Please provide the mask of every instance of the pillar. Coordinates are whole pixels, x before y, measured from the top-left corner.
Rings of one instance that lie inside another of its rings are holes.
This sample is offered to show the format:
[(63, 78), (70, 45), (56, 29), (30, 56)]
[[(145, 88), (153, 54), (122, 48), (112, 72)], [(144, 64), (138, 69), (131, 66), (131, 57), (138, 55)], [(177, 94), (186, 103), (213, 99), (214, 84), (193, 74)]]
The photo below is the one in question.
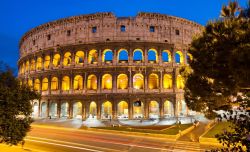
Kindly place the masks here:
[(61, 100), (57, 101), (57, 118), (60, 118), (61, 116)]
[(96, 103), (97, 103), (97, 118), (98, 120), (101, 119), (101, 104), (98, 100)]
[(112, 106), (112, 119), (117, 119), (117, 102), (115, 101), (113, 101)]
[(68, 118), (71, 119), (73, 118), (73, 101), (69, 101), (68, 104), (69, 102), (68, 113)]
[(46, 117), (47, 119), (50, 115), (49, 114), (50, 104), (50, 100), (47, 101), (46, 110)]
[(85, 120), (86, 119), (86, 115), (87, 109), (86, 110), (87, 104), (87, 103), (83, 101), (81, 102), (82, 106), (82, 120)]
[(146, 100), (143, 102), (144, 108), (143, 106), (144, 110), (144, 118), (147, 119), (149, 118), (149, 104)]
[(164, 118), (164, 101), (161, 99), (159, 102), (159, 108), (160, 114), (160, 118)]
[(133, 101), (129, 100), (128, 103), (128, 111), (129, 109), (128, 114), (129, 119), (133, 119)]

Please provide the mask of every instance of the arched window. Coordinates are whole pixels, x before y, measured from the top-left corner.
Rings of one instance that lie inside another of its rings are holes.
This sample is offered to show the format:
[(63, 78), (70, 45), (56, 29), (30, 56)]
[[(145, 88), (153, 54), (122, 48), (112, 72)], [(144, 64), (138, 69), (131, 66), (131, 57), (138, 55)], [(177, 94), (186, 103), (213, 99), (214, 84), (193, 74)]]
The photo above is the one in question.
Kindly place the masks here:
[(171, 89), (172, 87), (172, 76), (169, 74), (164, 74), (163, 83), (163, 88), (166, 89)]
[(74, 90), (82, 90), (83, 88), (83, 80), (82, 76), (78, 75), (76, 75), (74, 79)]
[(30, 67), (29, 66), (29, 61), (27, 60), (26, 62), (25, 71), (28, 72)]
[(53, 91), (58, 90), (58, 78), (57, 77), (53, 77), (51, 81), (51, 90)]
[(181, 51), (177, 51), (175, 54), (175, 62), (178, 64), (183, 64), (183, 53)]
[(128, 78), (126, 74), (120, 74), (119, 76), (118, 74), (117, 81), (117, 88), (120, 89), (127, 89), (128, 87)]
[(97, 106), (96, 102), (92, 101), (89, 106), (89, 118), (95, 118), (97, 114)]
[(37, 70), (41, 70), (42, 68), (42, 62), (43, 62), (41, 57), (38, 57), (37, 59), (36, 68)]
[(98, 54), (97, 50), (90, 50), (88, 56), (88, 63), (91, 64), (97, 64), (98, 62)]
[(97, 90), (97, 77), (94, 75), (90, 75), (88, 76), (87, 85), (87, 89), (90, 90)]
[(163, 50), (162, 55), (162, 61), (165, 63), (171, 62), (171, 52), (168, 50)]
[(156, 101), (150, 101), (149, 106), (149, 118), (159, 118), (159, 112), (160, 114), (159, 107), (159, 103)]
[(177, 88), (180, 89), (184, 89), (185, 83), (184, 82), (184, 78), (180, 75), (178, 75), (177, 77), (177, 81), (176, 85), (177, 83)]
[(83, 64), (84, 62), (84, 52), (82, 51), (77, 51), (75, 57), (75, 64)]
[(120, 49), (118, 52), (118, 61), (121, 62), (128, 62), (128, 51), (125, 49)]
[(136, 89), (144, 89), (144, 78), (142, 74), (135, 74), (133, 77), (133, 88)]
[(158, 54), (156, 50), (155, 49), (151, 49), (149, 50), (148, 51), (148, 60), (149, 62), (153, 62), (158, 63)]
[(71, 63), (71, 53), (70, 52), (66, 52), (64, 55), (63, 64), (65, 66), (69, 66)]
[(60, 55), (59, 54), (55, 54), (53, 58), (53, 65), (54, 67), (58, 67), (60, 64)]
[(174, 110), (173, 105), (170, 101), (166, 100), (164, 103), (164, 108), (163, 106), (164, 112), (164, 117), (169, 117), (174, 115)]
[(135, 49), (133, 53), (133, 60), (138, 62), (139, 61), (143, 61), (144, 60), (143, 55), (143, 51), (140, 49)]
[(62, 90), (64, 91), (68, 91), (70, 88), (70, 80), (69, 76), (64, 76), (62, 80)]
[(158, 89), (159, 87), (159, 79), (157, 74), (150, 74), (148, 80), (149, 78), (148, 82), (148, 85), (149, 89)]
[(48, 79), (46, 78), (45, 77), (42, 81), (42, 91), (47, 91), (48, 89)]
[(46, 57), (45, 55), (44, 67), (45, 69), (49, 69), (50, 61), (50, 56), (48, 54)]
[(110, 89), (108, 90), (112, 89), (112, 76), (109, 74), (104, 74), (102, 77), (102, 89)]
[(31, 68), (30, 66), (31, 71), (34, 71), (35, 69), (35, 60), (33, 58), (31, 61)]
[(102, 58), (102, 62), (112, 62), (113, 58), (113, 54), (112, 50), (108, 49), (106, 49), (103, 51)]
[(30, 78), (28, 81), (28, 86), (32, 88), (33, 86), (33, 82)]
[(187, 53), (186, 57), (187, 61), (187, 65), (188, 64), (193, 60), (193, 56), (189, 53)]
[(120, 101), (117, 106), (118, 111), (117, 109), (118, 120), (119, 119), (124, 119), (128, 118), (128, 103), (125, 101)]
[(102, 106), (102, 118), (104, 119), (108, 119), (112, 117), (112, 103), (108, 101), (107, 101), (103, 103)]
[(34, 90), (36, 91), (40, 91), (40, 80), (39, 79), (35, 79)]

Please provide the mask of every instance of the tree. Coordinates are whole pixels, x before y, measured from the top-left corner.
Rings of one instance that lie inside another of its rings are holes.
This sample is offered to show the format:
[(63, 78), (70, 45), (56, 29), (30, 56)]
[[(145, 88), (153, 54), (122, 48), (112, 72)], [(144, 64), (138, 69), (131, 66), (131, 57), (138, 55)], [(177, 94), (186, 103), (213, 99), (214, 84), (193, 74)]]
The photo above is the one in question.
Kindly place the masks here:
[(20, 85), (20, 82), (13, 76), (13, 72), (8, 68), (3, 68), (3, 64), (0, 63), (0, 143), (4, 143), (12, 145), (14, 144), (15, 145), (21, 142), (23, 142), (23, 140), (26, 135), (26, 134), (30, 129), (30, 125), (32, 121), (31, 117), (30, 116), (32, 112), (32, 107), (30, 101), (40, 98), (38, 94), (25, 85)]

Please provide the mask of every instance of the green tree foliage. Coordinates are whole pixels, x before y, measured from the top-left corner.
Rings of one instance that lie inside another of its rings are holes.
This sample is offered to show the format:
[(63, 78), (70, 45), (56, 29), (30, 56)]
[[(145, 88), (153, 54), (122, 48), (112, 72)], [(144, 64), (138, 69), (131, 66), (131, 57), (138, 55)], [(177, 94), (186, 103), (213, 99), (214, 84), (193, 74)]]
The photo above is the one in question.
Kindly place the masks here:
[(26, 135), (27, 131), (29, 131), (32, 120), (30, 116), (32, 112), (32, 109), (30, 101), (35, 99), (39, 99), (39, 95), (35, 92), (31, 90), (32, 89), (25, 85), (20, 85), (19, 81), (14, 77), (12, 71), (7, 68), (6, 71), (0, 63), (0, 143), (13, 144), (15, 145), (23, 141), (23, 139)]

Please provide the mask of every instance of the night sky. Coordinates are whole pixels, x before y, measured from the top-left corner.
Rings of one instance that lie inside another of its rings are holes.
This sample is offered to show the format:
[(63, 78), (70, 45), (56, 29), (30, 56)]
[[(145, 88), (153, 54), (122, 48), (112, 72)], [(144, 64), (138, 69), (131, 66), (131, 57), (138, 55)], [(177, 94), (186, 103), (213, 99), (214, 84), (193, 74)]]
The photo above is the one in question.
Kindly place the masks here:
[[(99, 12), (113, 12), (117, 17), (128, 16), (135, 16), (139, 12), (152, 12), (166, 14), (185, 18), (197, 22), (200, 24), (205, 25), (210, 20), (218, 19), (222, 5), (228, 3), (228, 0), (38, 0), (0, 0), (0, 17), (1, 21), (0, 28), (0, 60), (6, 63), (16, 70), (17, 70), (18, 50), (18, 43), (23, 34), (32, 28), (44, 23), (58, 19), (76, 15), (87, 14)], [(241, 6), (245, 6), (247, 0), (238, 0)]]

